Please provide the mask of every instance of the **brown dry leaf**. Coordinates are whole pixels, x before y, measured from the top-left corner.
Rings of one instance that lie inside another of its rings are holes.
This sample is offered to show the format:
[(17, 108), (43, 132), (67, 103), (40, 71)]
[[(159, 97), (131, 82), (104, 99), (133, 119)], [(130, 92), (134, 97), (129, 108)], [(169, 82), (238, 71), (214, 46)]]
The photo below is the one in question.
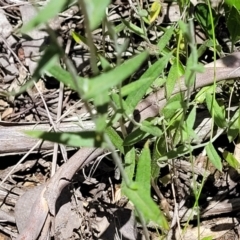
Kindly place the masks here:
[(15, 213), (16, 223), (20, 234), (17, 238), (18, 240), (25, 239), (37, 239), (37, 238), (41, 232), (48, 214), (48, 208), (46, 200), (43, 195), (46, 190), (46, 187), (43, 183), (43, 185), (35, 187), (28, 191), (20, 197), (15, 207)]
[(10, 240), (12, 238), (8, 237), (2, 233), (0, 233), (0, 240)]
[(9, 106), (8, 102), (7, 102), (2, 99), (0, 99), (0, 111), (5, 109), (5, 108)]
[[(36, 84), (35, 86), (37, 86), (39, 91), (42, 93), (46, 90), (44, 81), (43, 80), (39, 80)], [(38, 93), (37, 89), (34, 87), (33, 91), (37, 93)]]
[(238, 161), (239, 163), (240, 161), (240, 140), (239, 137), (235, 145), (234, 152), (234, 156)]
[(31, 122), (33, 121), (33, 116), (34, 118), (33, 114), (30, 114), (25, 117), (26, 121)]
[(12, 108), (7, 108), (7, 110), (6, 108), (2, 114), (2, 119), (6, 118), (7, 117), (13, 113), (14, 111), (14, 109)]

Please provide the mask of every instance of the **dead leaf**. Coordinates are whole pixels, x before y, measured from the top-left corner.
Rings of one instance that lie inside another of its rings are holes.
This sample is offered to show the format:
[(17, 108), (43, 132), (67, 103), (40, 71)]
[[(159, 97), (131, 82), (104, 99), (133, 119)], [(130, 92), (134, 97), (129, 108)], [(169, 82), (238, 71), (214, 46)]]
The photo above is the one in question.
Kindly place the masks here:
[(7, 117), (13, 113), (14, 111), (14, 109), (12, 108), (7, 108), (7, 110), (6, 108), (2, 114), (2, 119), (6, 118)]

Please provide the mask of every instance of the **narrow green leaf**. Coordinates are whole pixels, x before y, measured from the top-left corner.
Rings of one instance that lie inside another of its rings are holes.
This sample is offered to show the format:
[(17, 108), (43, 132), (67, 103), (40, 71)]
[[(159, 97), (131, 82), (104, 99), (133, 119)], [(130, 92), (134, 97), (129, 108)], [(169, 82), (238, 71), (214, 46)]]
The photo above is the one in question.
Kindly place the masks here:
[[(200, 25), (205, 32), (212, 38), (212, 28), (210, 16), (209, 9), (208, 5), (204, 3), (200, 3), (196, 5), (194, 10), (195, 14), (195, 16)], [(218, 20), (216, 12), (215, 13), (214, 9), (211, 9), (214, 23), (215, 28), (217, 25)]]
[(208, 155), (210, 161), (214, 166), (215, 167), (220, 171), (222, 171), (222, 164), (221, 159), (218, 154), (211, 142), (210, 141), (206, 147), (205, 147), (207, 155)]
[(142, 121), (141, 124), (140, 129), (145, 132), (157, 137), (158, 137), (162, 136), (163, 132), (159, 129), (159, 127), (154, 125), (150, 122), (146, 120)]
[(205, 53), (208, 48), (213, 47), (213, 41), (212, 39), (208, 39), (202, 43), (199, 47), (197, 51), (198, 52), (198, 56), (199, 58)]
[(189, 114), (187, 118), (186, 123), (188, 129), (191, 130), (193, 129), (196, 118), (196, 107), (195, 105)]
[(167, 78), (166, 85), (166, 95), (168, 99), (171, 95), (176, 83), (177, 79), (178, 79), (184, 74), (184, 68), (181, 62), (177, 63), (177, 59), (174, 59), (174, 61), (171, 67)]
[(122, 116), (123, 118), (124, 112), (128, 111), (129, 108), (124, 100), (124, 99), (120, 98), (122, 97), (118, 95), (120, 94), (112, 93), (111, 95), (112, 103), (116, 106), (113, 108), (117, 109), (114, 114), (110, 119), (109, 124), (109, 126), (111, 126), (119, 121), (119, 120)]
[(240, 1), (238, 0), (225, 0), (224, 2), (228, 5), (230, 6), (228, 7), (233, 7), (233, 6), (238, 10), (240, 10)]
[(122, 20), (123, 24), (130, 30), (139, 36), (145, 39), (144, 31), (142, 30), (143, 29), (134, 24), (129, 21), (127, 21), (123, 19)]
[(213, 85), (209, 85), (211, 86), (208, 86), (201, 88), (199, 92), (196, 94), (195, 98), (196, 102), (201, 104), (205, 101), (206, 97), (206, 93), (211, 94), (215, 93), (214, 92), (215, 86)]
[(163, 114), (166, 119), (170, 119), (175, 113), (181, 109), (185, 108), (184, 107), (183, 99), (184, 99), (181, 94), (182, 93), (180, 93), (175, 95), (170, 99), (168, 100), (167, 104), (162, 111)]
[(238, 111), (237, 110), (232, 118), (231, 118), (228, 129), (227, 130), (227, 135), (229, 142), (233, 142), (235, 138), (239, 135), (240, 127), (240, 119), (239, 108)]
[(111, 69), (112, 67), (110, 63), (109, 63), (107, 59), (100, 54), (98, 54), (99, 60), (100, 60), (103, 71), (105, 72)]
[(121, 22), (121, 23), (115, 26), (114, 25), (114, 30), (116, 34), (118, 34), (126, 28), (126, 25), (125, 27), (124, 23)]
[(111, 141), (118, 150), (123, 154), (124, 154), (123, 144), (123, 140), (119, 135), (112, 127), (107, 127), (105, 131)]
[(228, 14), (227, 15), (227, 20), (226, 22), (228, 30), (231, 36), (231, 39), (233, 44), (240, 39), (240, 33), (239, 29), (240, 21), (240, 14), (238, 10), (233, 6), (232, 6)]
[(139, 157), (138, 164), (137, 162), (136, 178), (136, 182), (146, 191), (146, 195), (147, 193), (150, 197), (151, 181), (151, 159), (150, 150), (147, 142), (144, 146), (144, 147)]
[(206, 96), (206, 101), (207, 107), (211, 115), (218, 127), (223, 128), (227, 126), (226, 120), (225, 117), (225, 111), (224, 107), (220, 107), (216, 100), (214, 99), (212, 95), (207, 93)]
[[(75, 41), (77, 43), (81, 45), (81, 44), (83, 45), (88, 49), (89, 49), (88, 42), (87, 38), (78, 33), (74, 31), (73, 32), (72, 30), (71, 35)], [(95, 45), (93, 45), (95, 53), (97, 54), (98, 49), (97, 48)]]
[[(142, 78), (142, 76), (139, 80), (132, 82), (127, 85), (123, 86), (121, 89), (121, 94), (123, 97), (131, 94), (135, 92), (137, 91), (135, 90), (139, 90), (143, 87), (145, 88), (146, 84), (148, 86), (152, 84), (153, 80), (152, 77), (146, 78)], [(162, 85), (165, 81), (166, 80), (162, 79), (161, 83)], [(160, 84), (159, 87), (161, 86)]]
[(140, 88), (135, 91), (126, 98), (126, 103), (129, 107), (129, 111), (126, 113), (129, 115), (132, 113), (139, 102), (143, 97), (146, 92), (151, 85), (154, 80), (157, 79), (162, 72), (166, 65), (172, 55), (172, 53), (168, 54), (157, 61), (147, 69), (144, 74), (143, 74), (139, 80), (151, 78), (152, 80), (153, 81), (149, 81)]
[(135, 130), (130, 133), (124, 140), (124, 146), (130, 146), (135, 144), (149, 136), (149, 133), (145, 132), (138, 128), (138, 129)]
[(127, 196), (137, 209), (142, 213), (144, 218), (146, 221), (151, 220), (159, 225), (160, 228), (167, 230), (169, 229), (169, 226), (167, 221), (164, 215), (148, 193), (143, 189), (142, 189), (140, 184), (136, 191), (134, 190), (126, 187), (126, 186), (122, 188), (123, 193)]
[(157, 0), (155, 0), (152, 4), (150, 10), (150, 12), (148, 18), (149, 22), (152, 23), (155, 21), (159, 14), (161, 10), (161, 6), (162, 8), (161, 2), (160, 2)]
[(32, 137), (37, 138), (38, 138), (49, 141), (74, 147), (106, 147), (106, 144), (104, 144), (102, 136), (94, 131), (90, 131), (74, 132), (62, 132), (64, 133), (56, 132), (45, 132), (37, 130), (32, 130), (34, 131), (25, 131), (26, 134)]
[(160, 157), (159, 157), (158, 161), (165, 161), (171, 159), (175, 159), (184, 155), (188, 154), (193, 151), (192, 150), (190, 147), (191, 146), (182, 145), (175, 149), (170, 151), (165, 154), (164, 154)]
[(193, 48), (191, 53), (187, 61), (187, 63), (185, 71), (185, 85), (187, 88), (191, 88), (194, 84), (197, 70), (193, 69), (197, 66), (198, 62), (197, 49), (195, 48)]
[[(94, 122), (95, 122), (95, 127), (96, 125), (95, 131), (99, 133), (100, 134), (104, 132), (107, 126), (107, 116), (108, 118), (107, 114), (97, 114), (97, 116)], [(98, 108), (97, 109), (98, 111)]]
[(67, 71), (63, 69), (59, 66), (52, 66), (52, 67), (47, 69), (46, 73), (47, 73), (55, 78), (59, 81), (64, 83), (64, 85), (68, 86), (68, 87), (77, 92), (78, 92), (78, 87), (83, 91), (88, 85), (88, 81), (90, 81), (86, 78), (84, 78), (77, 76), (76, 77), (76, 78), (78, 82), (76, 84), (75, 82), (72, 78), (71, 74)]
[(152, 155), (151, 170), (151, 176), (153, 180), (155, 180), (159, 177), (160, 171), (160, 166), (159, 166), (157, 161), (162, 155), (166, 154), (167, 149), (166, 148), (166, 141), (165, 136), (161, 136), (163, 137), (157, 139), (154, 143), (153, 151)]
[[(181, 133), (179, 135), (180, 139), (179, 140), (181, 139), (181, 142), (191, 142), (192, 139), (194, 139), (198, 140), (198, 136), (197, 135), (193, 129), (196, 117), (196, 107), (193, 107), (193, 108), (189, 114), (185, 122), (185, 124), (183, 124), (181, 129), (182, 129)], [(176, 144), (175, 140), (174, 143), (175, 144)], [(178, 140), (177, 138), (175, 139)], [(179, 136), (175, 136), (177, 137)]]
[(97, 112), (95, 122), (96, 128), (95, 130), (100, 133), (105, 131), (103, 130), (105, 130), (107, 126), (108, 110), (108, 105), (110, 100), (110, 96), (109, 96), (107, 91), (106, 91), (101, 94), (95, 96), (93, 102), (94, 100), (94, 105), (96, 109)]
[[(130, 180), (132, 180), (134, 176), (135, 172), (135, 167), (136, 157), (135, 148), (133, 147), (127, 147), (125, 151), (124, 164), (124, 169), (126, 174)], [(122, 187), (125, 187), (124, 183), (123, 181)]]
[(106, 8), (107, 8), (111, 1), (109, 0), (100, 0), (102, 1), (96, 0), (86, 0), (82, 1), (84, 2), (88, 17), (90, 28), (92, 30), (96, 29), (100, 24), (104, 17), (106, 12)]
[(224, 151), (223, 154), (224, 159), (227, 161), (230, 166), (237, 170), (239, 170), (240, 166), (240, 165), (239, 161), (235, 158), (233, 154), (227, 151)]
[(200, 240), (213, 240), (213, 237), (211, 236), (207, 236), (209, 237), (205, 237)]
[(175, 28), (174, 26), (169, 27), (171, 28), (166, 29), (165, 33), (161, 37), (158, 43), (157, 42), (158, 50), (161, 53), (165, 47), (169, 44), (170, 40), (171, 39), (174, 32)]
[(146, 59), (148, 55), (146, 52), (144, 52), (126, 61), (121, 65), (113, 69), (94, 78), (89, 81), (89, 87), (88, 89), (82, 98), (86, 100), (90, 99), (99, 94), (119, 84), (136, 71)]

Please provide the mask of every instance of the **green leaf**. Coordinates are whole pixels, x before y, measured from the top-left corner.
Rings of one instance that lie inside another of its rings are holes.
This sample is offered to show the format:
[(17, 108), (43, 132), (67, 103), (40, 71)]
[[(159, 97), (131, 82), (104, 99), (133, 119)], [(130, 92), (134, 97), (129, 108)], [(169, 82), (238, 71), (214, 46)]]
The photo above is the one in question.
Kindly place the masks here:
[(214, 92), (215, 86), (213, 85), (209, 85), (211, 86), (208, 86), (201, 88), (199, 92), (198, 91), (195, 97), (196, 102), (201, 104), (205, 101), (206, 97), (206, 93), (211, 94), (215, 93)]
[(207, 107), (211, 115), (218, 127), (223, 128), (227, 126), (226, 120), (225, 117), (225, 111), (224, 107), (220, 107), (217, 102), (213, 97), (212, 95), (207, 93), (206, 96), (206, 101)]
[(142, 79), (146, 79), (150, 78), (153, 80), (147, 82), (139, 89), (138, 89), (131, 94), (126, 98), (126, 103), (129, 107), (129, 109), (127, 113), (129, 115), (132, 113), (139, 102), (143, 97), (146, 92), (151, 85), (154, 80), (157, 79), (162, 72), (169, 60), (172, 55), (172, 53), (170, 53), (165, 56), (157, 61), (147, 69), (144, 74), (143, 74), (139, 80), (139, 81)]
[(165, 118), (165, 119), (169, 119), (178, 111), (184, 107), (183, 98), (181, 94), (182, 93), (180, 93), (175, 95), (170, 99), (168, 100), (167, 105), (163, 108), (162, 112)]
[(208, 48), (213, 47), (213, 40), (209, 39), (208, 39), (202, 43), (199, 47), (197, 51), (198, 52), (198, 56), (199, 58), (205, 53)]
[(240, 121), (239, 108), (238, 111), (237, 110), (232, 118), (231, 118), (228, 129), (227, 130), (227, 135), (229, 142), (233, 142), (235, 138), (239, 135), (240, 125)]
[(193, 129), (196, 118), (196, 107), (195, 105), (189, 114), (187, 118), (186, 123), (188, 129), (191, 130)]
[(119, 94), (113, 93), (111, 95), (112, 103), (114, 106), (114, 107), (116, 110), (113, 115), (113, 117), (112, 115), (108, 124), (110, 126), (111, 126), (119, 121), (119, 119), (123, 117), (125, 115), (124, 113), (128, 111), (129, 108), (125, 101), (123, 100)]
[(151, 220), (156, 223), (163, 229), (168, 230), (169, 226), (167, 221), (164, 215), (156, 204), (152, 199), (150, 195), (150, 194), (147, 193), (145, 189), (141, 188), (141, 185), (138, 184), (138, 188), (135, 190), (126, 187), (126, 184), (122, 189), (123, 193), (125, 194), (138, 210), (142, 213), (145, 220)]
[(233, 44), (240, 39), (240, 33), (239, 29), (240, 23), (240, 14), (238, 10), (233, 6), (232, 6), (230, 10), (226, 15), (227, 16), (227, 20), (226, 22), (228, 30), (231, 36), (231, 40)]
[(104, 144), (102, 135), (99, 134), (94, 131), (90, 131), (74, 132), (62, 132), (64, 133), (56, 132), (45, 132), (37, 130), (32, 130), (34, 131), (25, 131), (26, 134), (32, 137), (41, 139), (53, 142), (70, 146), (75, 147), (106, 147), (106, 144)]
[(165, 154), (164, 154), (160, 157), (159, 157), (158, 161), (166, 161), (166, 160), (178, 158), (184, 155), (188, 154), (193, 151), (192, 150), (190, 146), (182, 145), (175, 149), (170, 151)]
[[(137, 91), (135, 90), (141, 90), (142, 87), (146, 88), (146, 84), (148, 86), (152, 84), (153, 80), (153, 78), (152, 77), (146, 78), (142, 78), (142, 76), (139, 80), (132, 82), (127, 85), (123, 86), (121, 89), (121, 96), (123, 97), (131, 94), (135, 92)], [(162, 84), (166, 81), (162, 80)]]
[(158, 137), (162, 136), (163, 132), (160, 130), (158, 126), (155, 126), (150, 122), (146, 120), (142, 121), (141, 124), (140, 129), (145, 132), (157, 137)]
[(148, 13), (146, 9), (140, 9), (138, 13), (139, 15), (139, 16), (143, 17), (147, 17), (148, 15)]
[[(135, 172), (135, 165), (136, 159), (135, 148), (133, 147), (127, 147), (125, 151), (124, 164), (124, 168), (125, 172), (128, 177), (128, 179), (132, 180), (134, 176)], [(123, 183), (122, 185), (124, 188), (124, 182), (121, 183)]]
[(107, 114), (97, 114), (97, 116), (95, 120), (94, 121), (96, 126), (95, 131), (99, 133), (100, 134), (104, 132), (107, 126)]
[(139, 129), (137, 129), (133, 131), (129, 134), (128, 135), (124, 140), (124, 146), (130, 146), (135, 144), (149, 136), (149, 133), (145, 132), (138, 128)]
[(152, 3), (150, 11), (148, 18), (148, 19), (150, 23), (154, 22), (160, 13), (161, 9), (162, 5), (161, 7), (161, 2), (160, 2), (157, 0), (156, 0)]
[(100, 0), (102, 1), (96, 0), (84, 0), (83, 2), (85, 5), (86, 10), (90, 28), (90, 30), (95, 30), (100, 24), (104, 17), (106, 12), (106, 8), (107, 8), (111, 1), (109, 0)]
[[(212, 38), (213, 38), (212, 32), (211, 17), (209, 12), (209, 8), (207, 4), (201, 3), (200, 3), (196, 5), (194, 11), (195, 12), (195, 16), (200, 25), (205, 32)], [(218, 22), (218, 18), (216, 13), (213, 8), (212, 10), (211, 8), (213, 18), (214, 26), (216, 27)]]
[(71, 3), (73, 1), (60, 0), (56, 1), (54, 0), (50, 0), (52, 1), (48, 1), (46, 6), (38, 12), (38, 14), (25, 25), (22, 27), (21, 32), (25, 33), (31, 30), (33, 30), (41, 24), (47, 23), (48, 21), (59, 13), (63, 11), (67, 6), (67, 5)]
[(191, 88), (194, 84), (195, 82), (196, 72), (197, 72), (203, 69), (200, 66), (200, 64), (198, 64), (198, 59), (197, 50), (194, 46), (192, 49), (192, 51), (187, 61), (187, 63), (185, 73), (185, 84), (187, 88)]
[(116, 131), (117, 130), (115, 130), (111, 127), (107, 127), (105, 131), (111, 141), (118, 150), (123, 154), (124, 154), (123, 144), (123, 140)]
[[(81, 45), (81, 44), (88, 49), (89, 49), (88, 42), (87, 38), (74, 31), (73, 32), (72, 30), (71, 35), (75, 41), (77, 43)], [(97, 54), (98, 49), (97, 48), (95, 45), (93, 45), (95, 53)]]
[(150, 197), (151, 181), (151, 159), (150, 150), (148, 144), (148, 142), (147, 141), (139, 157), (139, 159), (137, 164), (136, 177), (136, 182), (146, 191), (146, 195), (147, 193)]
[(180, 63), (182, 62), (177, 63), (177, 59), (174, 59), (174, 61), (171, 67), (167, 78), (166, 85), (166, 95), (168, 99), (171, 96), (172, 92), (174, 89), (176, 82), (179, 78), (180, 77), (184, 74), (184, 69), (182, 64)]
[(208, 155), (210, 161), (214, 166), (215, 167), (220, 171), (222, 171), (222, 164), (221, 159), (215, 149), (211, 142), (210, 141), (206, 147), (205, 147), (207, 155)]
[(158, 43), (157, 42), (158, 50), (161, 53), (165, 47), (169, 44), (171, 38), (174, 32), (175, 28), (173, 25), (172, 27), (168, 28), (160, 39)]
[(100, 54), (98, 54), (99, 60), (100, 60), (103, 71), (105, 72), (111, 69), (112, 69), (112, 67), (110, 63), (109, 63), (107, 59)]
[(143, 29), (134, 24), (129, 21), (127, 21), (123, 19), (122, 20), (123, 24), (130, 30), (139, 36), (145, 39), (144, 31), (142, 30)]
[(233, 6), (238, 10), (240, 10), (240, 1), (238, 0), (225, 0), (224, 2), (228, 5), (230, 6), (228, 7), (233, 7)]
[(68, 86), (68, 87), (77, 92), (78, 92), (78, 87), (83, 91), (87, 88), (89, 79), (76, 76), (77, 82), (76, 84), (74, 80), (73, 81), (71, 74), (67, 71), (63, 69), (59, 66), (52, 66), (52, 67), (47, 69), (46, 73), (47, 73), (54, 77), (55, 78), (59, 81), (64, 83), (64, 85)]
[(224, 159), (227, 161), (230, 166), (237, 170), (239, 170), (240, 166), (240, 165), (239, 161), (235, 158), (233, 154), (227, 151), (224, 151), (223, 154)]
[(185, 124), (183, 124), (181, 129), (182, 129), (181, 133), (179, 135), (181, 136), (177, 136), (176, 134), (176, 140), (174, 141), (174, 145), (176, 144), (175, 141), (179, 139), (177, 137), (181, 138), (181, 142), (191, 142), (192, 139), (198, 139), (198, 137), (193, 129), (194, 123), (195, 123), (196, 115), (196, 107), (193, 107), (193, 108), (189, 114), (186, 121), (185, 120)]
[(96, 109), (97, 112), (95, 122), (96, 128), (95, 130), (100, 133), (100, 132), (104, 132), (107, 126), (108, 110), (108, 104), (110, 100), (110, 98), (107, 91), (106, 91), (101, 94), (95, 96), (94, 99), (94, 105)]
[(136, 71), (146, 59), (148, 55), (146, 52), (144, 52), (126, 61), (122, 64), (111, 70), (96, 77), (91, 79), (89, 82), (89, 86), (88, 91), (81, 97), (86, 100), (90, 99), (99, 94), (102, 94), (104, 91), (109, 89), (119, 84)]
[(151, 170), (151, 175), (152, 179), (156, 180), (159, 177), (160, 173), (160, 166), (158, 165), (158, 161), (157, 161), (162, 155), (166, 154), (167, 151), (166, 146), (166, 141), (165, 136), (161, 136), (163, 137), (157, 139), (154, 143), (153, 151), (152, 155)]
[(207, 236), (209, 237), (205, 237), (200, 240), (213, 240), (213, 237), (211, 236)]

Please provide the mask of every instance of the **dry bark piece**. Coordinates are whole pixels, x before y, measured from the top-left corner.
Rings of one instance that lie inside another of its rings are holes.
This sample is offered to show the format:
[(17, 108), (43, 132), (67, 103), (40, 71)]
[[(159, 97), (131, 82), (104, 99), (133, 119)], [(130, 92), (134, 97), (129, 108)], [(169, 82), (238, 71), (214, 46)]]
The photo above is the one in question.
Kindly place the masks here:
[[(1, 133), (0, 138), (0, 155), (5, 155), (15, 153), (22, 153), (26, 152), (35, 145), (38, 141), (38, 139), (34, 139), (27, 136), (23, 131), (30, 130), (37, 130), (48, 131), (50, 127), (48, 123), (41, 123), (37, 125), (34, 123), (9, 123), (0, 121), (0, 129)], [(59, 131), (66, 132), (75, 132), (80, 131), (84, 129), (93, 129), (95, 124), (91, 121), (82, 121), (81, 127), (78, 122), (62, 122), (59, 127)], [(45, 141), (40, 148), (44, 150), (52, 149), (53, 143)]]
[[(46, 218), (48, 214), (48, 208), (47, 203), (43, 195), (46, 190), (46, 186), (44, 184), (42, 185), (34, 188), (22, 195), (18, 202), (17, 202), (15, 210), (15, 215), (17, 226), (19, 230), (19, 235), (16, 240), (28, 240), (37, 239), (44, 225)], [(28, 221), (25, 220), (28, 219)]]

